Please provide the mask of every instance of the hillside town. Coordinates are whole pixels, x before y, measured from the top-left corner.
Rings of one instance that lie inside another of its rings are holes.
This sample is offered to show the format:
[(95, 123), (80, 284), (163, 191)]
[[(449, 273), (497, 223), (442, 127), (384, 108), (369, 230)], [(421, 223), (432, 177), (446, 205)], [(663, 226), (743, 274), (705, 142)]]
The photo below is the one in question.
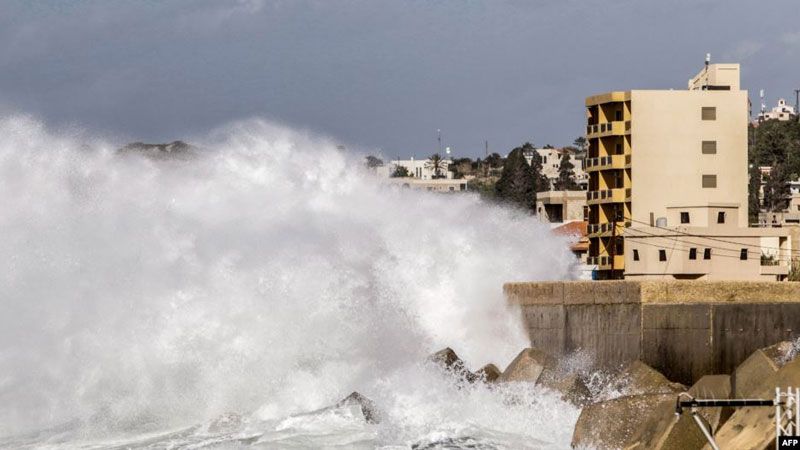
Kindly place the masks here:
[(740, 64), (711, 64), (709, 60), (683, 89), (613, 91), (589, 96), (585, 99), (586, 133), (565, 146), (524, 144), (504, 154), (490, 153), (487, 142), (484, 158), (452, 158), (450, 147), (423, 158), (385, 161), (371, 155), (366, 163), (384, 182), (406, 188), (446, 193), (477, 193), (483, 200), (515, 206), (552, 226), (554, 234), (573, 238), (572, 250), (580, 262), (582, 279), (608, 280), (613, 279), (742, 280), (765, 281), (800, 280), (800, 138), (797, 91), (794, 107), (782, 97), (769, 109), (762, 89), (760, 93), (760, 109), (754, 113), (747, 91), (740, 86)]

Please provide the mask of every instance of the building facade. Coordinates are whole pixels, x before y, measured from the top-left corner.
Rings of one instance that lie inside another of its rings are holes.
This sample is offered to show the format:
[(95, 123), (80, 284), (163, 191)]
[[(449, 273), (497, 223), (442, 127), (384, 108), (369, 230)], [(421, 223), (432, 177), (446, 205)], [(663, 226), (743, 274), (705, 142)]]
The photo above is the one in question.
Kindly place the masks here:
[(421, 180), (431, 180), (439, 178), (452, 179), (454, 174), (447, 169), (452, 162), (450, 159), (441, 159), (439, 169), (435, 170), (431, 159), (416, 159), (412, 158), (408, 160), (392, 160), (389, 163), (377, 168), (376, 172), (379, 176), (386, 177), (390, 177), (395, 171), (398, 166), (404, 167), (408, 172), (411, 177)]
[(771, 120), (788, 121), (796, 118), (796, 113), (795, 108), (786, 103), (785, 99), (782, 98), (778, 100), (777, 106), (773, 107), (771, 111), (762, 110), (757, 117), (757, 122), (763, 122), (767, 120)]
[(586, 192), (580, 191), (546, 191), (537, 193), (536, 212), (539, 219), (544, 222), (556, 223), (576, 221), (584, 221), (588, 211), (586, 204)]
[[(748, 101), (747, 92), (739, 89), (739, 64), (712, 64), (689, 81), (687, 90), (638, 90), (611, 92), (586, 98), (588, 152), (585, 167), (589, 175), (587, 198), (588, 207), (589, 262), (598, 265), (597, 278), (651, 277), (743, 279), (742, 270), (750, 274), (747, 278), (760, 278), (759, 270), (732, 266), (751, 259), (720, 258), (711, 271), (708, 265), (694, 273), (661, 263), (662, 250), (666, 250), (663, 233), (669, 232), (668, 241), (687, 241), (679, 245), (689, 250), (702, 241), (709, 248), (721, 247), (719, 241), (737, 242), (738, 236), (754, 246), (762, 244), (757, 232), (747, 228), (747, 147)], [(658, 259), (652, 260), (647, 245), (656, 248)], [(784, 237), (783, 247), (789, 248), (788, 238)], [(688, 233), (693, 239), (691, 244), (684, 238)], [(780, 270), (788, 273), (788, 268), (783, 266)]]

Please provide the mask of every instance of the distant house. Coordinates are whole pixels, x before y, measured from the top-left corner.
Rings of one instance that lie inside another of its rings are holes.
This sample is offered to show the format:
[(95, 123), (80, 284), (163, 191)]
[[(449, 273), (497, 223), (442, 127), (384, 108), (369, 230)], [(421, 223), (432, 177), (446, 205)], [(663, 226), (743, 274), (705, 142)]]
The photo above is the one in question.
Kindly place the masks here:
[(781, 98), (778, 101), (777, 107), (773, 107), (771, 111), (763, 111), (759, 113), (757, 120), (759, 123), (770, 120), (788, 121), (796, 117), (796, 112), (793, 106), (787, 105), (785, 99)]
[(452, 179), (454, 174), (447, 169), (452, 162), (450, 159), (442, 159), (437, 173), (434, 173), (431, 159), (416, 159), (412, 158), (407, 160), (393, 160), (383, 166), (377, 168), (377, 175), (384, 177), (390, 177), (400, 165), (408, 171), (410, 177), (421, 180), (432, 180), (438, 178)]
[[(564, 154), (569, 155), (569, 160), (574, 166), (573, 170), (575, 175), (575, 179), (580, 189), (585, 191), (588, 186), (588, 175), (584, 170), (584, 160), (568, 149), (564, 148), (537, 148), (533, 150), (539, 155), (542, 165), (542, 173), (550, 180), (551, 186), (555, 182), (559, 175), (561, 160)], [(524, 156), (530, 166), (533, 156), (533, 152), (525, 151)]]

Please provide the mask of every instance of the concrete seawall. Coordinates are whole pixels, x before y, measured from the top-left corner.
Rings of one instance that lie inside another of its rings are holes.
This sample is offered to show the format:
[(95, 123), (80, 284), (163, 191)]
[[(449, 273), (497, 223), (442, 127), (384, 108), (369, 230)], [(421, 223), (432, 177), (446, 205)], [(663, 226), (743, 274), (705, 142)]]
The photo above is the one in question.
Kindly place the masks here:
[(510, 303), (520, 304), (532, 346), (561, 356), (582, 349), (594, 354), (598, 367), (612, 367), (638, 359), (659, 370), (672, 380), (690, 385), (706, 374), (729, 373), (756, 349), (800, 336), (800, 283), (700, 281), (568, 281), (564, 282), (529, 282), (504, 284), (504, 292)]

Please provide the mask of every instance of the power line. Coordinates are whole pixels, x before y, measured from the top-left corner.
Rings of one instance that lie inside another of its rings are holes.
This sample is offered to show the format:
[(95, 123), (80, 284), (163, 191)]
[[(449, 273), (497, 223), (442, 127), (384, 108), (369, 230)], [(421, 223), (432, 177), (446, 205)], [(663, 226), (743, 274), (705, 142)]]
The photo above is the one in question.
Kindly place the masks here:
[(708, 240), (740, 246), (756, 248), (761, 249), (781, 251), (782, 252), (788, 251), (792, 253), (800, 254), (800, 249), (795, 250), (791, 249), (782, 249), (778, 247), (773, 247), (750, 244), (716, 238), (705, 235), (694, 234), (685, 232), (675, 229), (651, 225), (649, 223), (626, 217), (626, 220), (645, 225), (651, 228), (659, 229), (679, 234), (690, 237), (697, 237)]

